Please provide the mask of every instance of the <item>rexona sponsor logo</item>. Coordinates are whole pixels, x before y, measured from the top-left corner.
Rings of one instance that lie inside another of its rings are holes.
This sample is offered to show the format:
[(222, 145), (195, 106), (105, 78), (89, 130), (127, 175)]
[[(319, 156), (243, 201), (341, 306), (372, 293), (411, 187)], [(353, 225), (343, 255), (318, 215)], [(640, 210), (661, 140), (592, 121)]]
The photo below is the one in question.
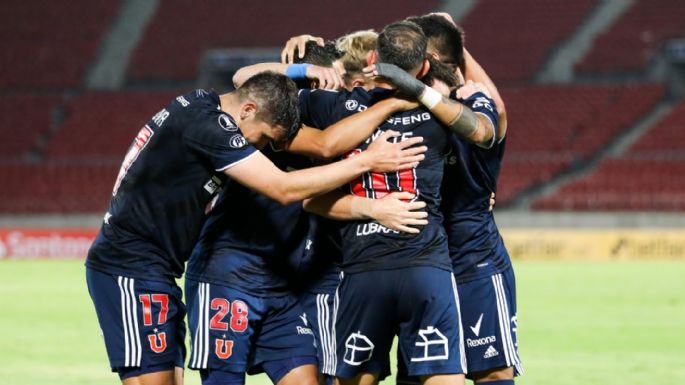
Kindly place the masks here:
[(476, 347), (494, 343), (496, 342), (496, 337), (494, 336), (488, 336), (483, 338), (471, 339), (467, 338), (466, 342), (468, 347)]
[(97, 230), (91, 229), (81, 229), (77, 230), (69, 229), (51, 229), (47, 230), (41, 229), (0, 229), (0, 259), (26, 259), (49, 258), (84, 258), (97, 233)]

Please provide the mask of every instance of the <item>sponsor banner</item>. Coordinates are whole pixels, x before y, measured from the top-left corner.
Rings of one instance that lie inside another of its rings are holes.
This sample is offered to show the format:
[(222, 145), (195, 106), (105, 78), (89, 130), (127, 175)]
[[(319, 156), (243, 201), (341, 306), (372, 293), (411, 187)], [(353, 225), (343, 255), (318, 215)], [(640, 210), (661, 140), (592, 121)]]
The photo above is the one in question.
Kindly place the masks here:
[(513, 259), (554, 259), (577, 260), (642, 260), (659, 259), (685, 260), (685, 229), (510, 229), (506, 229), (501, 231), (507, 248)]
[(98, 229), (0, 229), (0, 259), (46, 259), (85, 258), (87, 252), (97, 233)]
[[(639, 260), (662, 259), (685, 260), (685, 229), (526, 229), (502, 229), (502, 235), (512, 259), (577, 260)], [(84, 258), (98, 231), (97, 229), (60, 229), (0, 228), (0, 259), (45, 259)]]

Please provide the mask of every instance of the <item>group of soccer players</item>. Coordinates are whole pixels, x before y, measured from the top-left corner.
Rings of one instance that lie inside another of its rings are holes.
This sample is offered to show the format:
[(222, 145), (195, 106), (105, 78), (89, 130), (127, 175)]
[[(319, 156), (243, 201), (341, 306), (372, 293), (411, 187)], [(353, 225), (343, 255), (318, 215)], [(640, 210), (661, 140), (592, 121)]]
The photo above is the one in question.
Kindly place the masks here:
[[(111, 367), (125, 384), (182, 384), (185, 360), (186, 314), (190, 339), (189, 368), (199, 370), (203, 384), (245, 384), (245, 374), (265, 372), (275, 384), (373, 384), (389, 375), (391, 342), (398, 336), (398, 384), (463, 384), (465, 375), (478, 383), (510, 385), (521, 370), (517, 351), (515, 285), (510, 260), (491, 214), (491, 203), (505, 147), (506, 115), (501, 97), (484, 70), (463, 47), (463, 33), (446, 14), (431, 14), (389, 24), (379, 34), (363, 30), (329, 42), (307, 35), (290, 39), (283, 52), (283, 63), (263, 63), (240, 69), (234, 77), (236, 91), (222, 95), (200, 89), (177, 97), (141, 128), (122, 164), (103, 225), (87, 256), (86, 278), (105, 341)], [(175, 281), (185, 273), (185, 304)]]

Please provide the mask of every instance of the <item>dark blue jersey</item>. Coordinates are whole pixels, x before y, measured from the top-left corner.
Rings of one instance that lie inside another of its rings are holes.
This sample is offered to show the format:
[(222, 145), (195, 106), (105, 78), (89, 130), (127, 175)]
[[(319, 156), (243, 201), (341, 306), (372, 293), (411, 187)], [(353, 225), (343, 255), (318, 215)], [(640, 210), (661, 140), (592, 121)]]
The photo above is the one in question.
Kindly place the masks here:
[[(301, 202), (284, 205), (229, 179), (224, 188), (202, 231), (198, 242), (188, 263), (186, 276), (194, 280), (222, 285), (245, 291), (257, 296), (279, 296), (288, 293), (290, 289), (289, 284), (297, 274), (305, 257), (312, 247), (312, 242), (308, 239), (311, 217), (302, 208)], [(285, 171), (310, 167), (308, 158), (268, 148), (263, 151), (278, 167)]]
[[(367, 173), (350, 183), (347, 189), (350, 193), (375, 199), (380, 199), (392, 192), (405, 191), (415, 193), (418, 199), (426, 202), (429, 222), (418, 235), (396, 232), (372, 221), (349, 221), (340, 223), (343, 259), (342, 267), (347, 273), (376, 269), (388, 269), (412, 266), (434, 266), (450, 270), (451, 266), (447, 253), (447, 243), (440, 210), (440, 188), (443, 172), (443, 162), (447, 141), (447, 134), (441, 124), (423, 107), (396, 114), (380, 125), (371, 137), (346, 156), (352, 156), (366, 149), (370, 143), (385, 131), (391, 129), (402, 133), (398, 140), (404, 140), (416, 136), (422, 136), (428, 148), (425, 159), (414, 169), (389, 173)], [(362, 88), (356, 88), (351, 91), (335, 92), (316, 90), (300, 90), (301, 115), (304, 123), (316, 127), (325, 127), (345, 117), (365, 109), (377, 101), (392, 95), (389, 90), (379, 89), (367, 91)]]
[[(495, 136), (489, 146), (479, 146), (471, 143), (453, 133), (450, 137), (450, 151), (445, 159), (445, 171), (442, 192), (442, 208), (445, 219), (444, 223), (448, 234), (450, 254), (453, 264), (453, 268), (458, 281), (462, 282), (501, 272), (510, 265), (510, 261), (492, 214), (489, 210), (489, 200), (491, 192), (496, 192), (496, 186), (505, 149), (505, 138), (497, 142)], [(498, 116), (494, 102), (479, 92), (463, 102), (475, 112), (486, 116), (492, 121), (494, 128), (498, 127)]]
[(158, 113), (141, 129), (127, 153), (117, 178), (109, 208), (100, 231), (89, 251), (86, 263), (89, 267), (109, 273), (144, 279), (169, 281), (182, 275), (185, 263), (192, 250), (215, 196), (226, 179), (222, 171), (254, 154), (257, 150), (248, 144), (232, 118), (222, 111), (217, 93), (198, 90), (178, 97)]
[(311, 214), (310, 219), (310, 228), (307, 241), (309, 246), (303, 256), (303, 258), (294, 287), (299, 292), (307, 291), (313, 293), (329, 293), (334, 292), (340, 282), (341, 242), (337, 222)]

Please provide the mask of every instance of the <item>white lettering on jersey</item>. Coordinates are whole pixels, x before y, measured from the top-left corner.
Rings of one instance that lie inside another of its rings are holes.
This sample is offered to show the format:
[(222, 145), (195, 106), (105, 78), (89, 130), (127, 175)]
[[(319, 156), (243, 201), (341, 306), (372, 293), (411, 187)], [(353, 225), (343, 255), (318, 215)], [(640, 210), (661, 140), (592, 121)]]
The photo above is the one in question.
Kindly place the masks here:
[(365, 236), (378, 233), (388, 234), (389, 233), (399, 234), (399, 231), (393, 230), (375, 222), (368, 223), (362, 224), (357, 225), (356, 236)]
[(176, 99), (184, 108), (187, 107), (190, 103), (182, 96), (178, 96)]
[(154, 115), (152, 119), (155, 124), (159, 127), (161, 127), (165, 120), (169, 117), (170, 113), (165, 109), (160, 110), (156, 115)]
[(427, 112), (423, 112), (408, 116), (400, 117), (392, 117), (386, 120), (386, 122), (395, 125), (409, 125), (426, 121), (431, 120), (431, 115)]
[[(390, 142), (395, 143), (397, 143), (408, 139), (412, 137), (413, 136), (413, 132), (409, 131), (411, 132), (407, 132), (401, 133), (401, 135), (390, 139)], [(379, 129), (376, 129), (373, 133), (364, 143), (369, 144), (376, 140), (376, 139), (384, 133), (385, 132)]]
[(497, 340), (495, 336), (488, 336), (483, 338), (473, 339), (467, 338), (466, 341), (468, 347), (476, 347), (484, 345), (489, 344), (495, 343)]
[(494, 113), (494, 110), (489, 100), (485, 97), (478, 97), (473, 103), (471, 107), (473, 108), (471, 109), (481, 108), (485, 108), (490, 111)]

